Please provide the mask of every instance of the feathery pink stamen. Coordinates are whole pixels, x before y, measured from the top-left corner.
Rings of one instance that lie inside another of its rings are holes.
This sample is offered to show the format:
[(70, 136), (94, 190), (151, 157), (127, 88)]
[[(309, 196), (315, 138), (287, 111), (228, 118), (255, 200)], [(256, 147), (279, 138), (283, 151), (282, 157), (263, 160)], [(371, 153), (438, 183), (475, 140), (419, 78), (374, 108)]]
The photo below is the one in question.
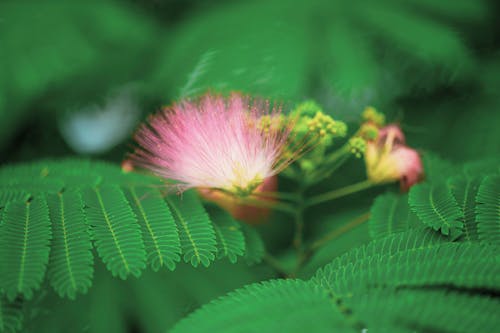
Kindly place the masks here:
[(279, 173), (289, 161), (283, 161), (283, 152), (290, 128), (262, 128), (260, 119), (264, 116), (274, 117), (280, 113), (279, 108), (270, 108), (269, 103), (234, 93), (227, 98), (217, 95), (207, 94), (196, 100), (186, 100), (166, 108), (149, 118), (148, 123), (140, 127), (135, 136), (138, 147), (130, 157), (133, 164), (149, 169), (161, 177), (175, 181), (181, 190), (191, 188), (212, 188), (225, 190), (231, 192), (250, 192), (266, 179)]

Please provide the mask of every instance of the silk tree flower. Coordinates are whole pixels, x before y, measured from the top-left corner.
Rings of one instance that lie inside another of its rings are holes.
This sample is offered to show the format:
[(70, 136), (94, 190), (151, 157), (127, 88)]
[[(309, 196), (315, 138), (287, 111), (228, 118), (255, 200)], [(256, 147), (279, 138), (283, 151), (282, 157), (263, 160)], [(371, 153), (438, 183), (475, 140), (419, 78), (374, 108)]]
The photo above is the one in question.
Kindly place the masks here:
[(243, 198), (245, 199), (262, 190), (271, 191), (276, 189), (274, 177), (294, 160), (289, 157), (284, 157), (285, 148), (290, 131), (290, 125), (278, 126), (272, 119), (282, 119), (279, 108), (275, 107), (271, 108), (268, 101), (254, 100), (240, 94), (234, 93), (227, 98), (217, 95), (207, 94), (196, 100), (185, 100), (166, 108), (149, 118), (148, 122), (140, 127), (135, 136), (137, 147), (134, 153), (130, 155), (127, 164), (148, 169), (160, 177), (173, 182), (176, 188), (182, 191), (194, 187), (206, 198), (216, 202), (238, 218), (242, 218), (241, 213), (236, 213)]
[(398, 126), (394, 124), (390, 124), (380, 129), (376, 139), (368, 141), (366, 146), (365, 157), (368, 179), (375, 183), (382, 183), (391, 182), (399, 180), (401, 189), (406, 191), (414, 184), (421, 180), (423, 173), (423, 166), (419, 155), (417, 151), (406, 146), (404, 134)]

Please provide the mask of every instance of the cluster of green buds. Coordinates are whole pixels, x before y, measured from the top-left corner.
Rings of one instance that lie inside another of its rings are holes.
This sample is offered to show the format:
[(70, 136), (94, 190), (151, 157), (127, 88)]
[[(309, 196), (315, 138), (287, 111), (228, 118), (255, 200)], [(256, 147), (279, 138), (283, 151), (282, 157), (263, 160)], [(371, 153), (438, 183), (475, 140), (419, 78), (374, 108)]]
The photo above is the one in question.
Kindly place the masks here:
[[(336, 120), (324, 112), (320, 106), (313, 101), (307, 101), (298, 105), (288, 116), (294, 124), (286, 153), (297, 151), (297, 147), (301, 147), (302, 154), (300, 159), (296, 159), (296, 165), (300, 170), (300, 175), (306, 177), (312, 183), (319, 181), (333, 172), (351, 156), (358, 158), (364, 157), (369, 144), (379, 137), (379, 129), (385, 125), (385, 115), (379, 112), (373, 107), (366, 107), (362, 113), (362, 124), (347, 141), (338, 139), (346, 138), (348, 131), (348, 127), (344, 122)], [(262, 125), (271, 128), (276, 120), (270, 119), (264, 119)], [(294, 171), (288, 171), (293, 175), (298, 176)], [(342, 145), (338, 145), (339, 141), (344, 141)]]
[(378, 112), (373, 106), (369, 106), (364, 109), (362, 114), (362, 118), (364, 121), (361, 125), (359, 129), (353, 137), (349, 140), (348, 145), (349, 150), (355, 157), (360, 158), (364, 155), (367, 146), (367, 142), (371, 142), (377, 138), (379, 132), (379, 128), (385, 124), (385, 114)]
[(361, 158), (364, 154), (366, 150), (366, 141), (364, 138), (357, 136), (353, 136), (348, 142), (348, 148), (351, 154), (352, 154), (357, 158)]
[(307, 101), (300, 104), (294, 109), (290, 115), (291, 118), (295, 120), (294, 132), (301, 138), (307, 136), (311, 138), (319, 139), (319, 143), (323, 145), (330, 145), (333, 141), (334, 138), (345, 137), (347, 133), (347, 125), (343, 122), (335, 120), (330, 116), (324, 113), (321, 107), (312, 101)]
[(381, 127), (385, 125), (385, 116), (384, 114), (377, 111), (374, 107), (370, 106), (369, 106), (364, 109), (364, 110), (362, 114), (362, 117), (365, 122), (374, 124), (377, 127)]
[(289, 145), (295, 150), (297, 146), (300, 146), (304, 154), (297, 162), (297, 164), (303, 172), (309, 172), (317, 168), (324, 160), (327, 152), (336, 142), (338, 138), (344, 138), (347, 134), (347, 126), (344, 122), (333, 119), (330, 115), (326, 114), (320, 106), (313, 101), (305, 101), (297, 106), (289, 115), (290, 119), (294, 122), (293, 132), (291, 136), (292, 140)]

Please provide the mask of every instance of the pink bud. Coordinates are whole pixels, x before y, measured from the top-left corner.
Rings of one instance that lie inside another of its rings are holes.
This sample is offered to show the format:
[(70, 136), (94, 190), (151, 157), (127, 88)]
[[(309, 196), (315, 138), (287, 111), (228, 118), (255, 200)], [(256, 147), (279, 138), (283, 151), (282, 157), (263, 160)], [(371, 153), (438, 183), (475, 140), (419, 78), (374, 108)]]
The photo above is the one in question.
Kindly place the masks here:
[(407, 191), (411, 186), (421, 180), (423, 173), (423, 166), (419, 155), (417, 151), (406, 146), (404, 134), (398, 126), (393, 123), (379, 130), (379, 134), (375, 142), (368, 142), (365, 154), (365, 159), (368, 177), (372, 182), (379, 183), (391, 182), (399, 180), (402, 191)]

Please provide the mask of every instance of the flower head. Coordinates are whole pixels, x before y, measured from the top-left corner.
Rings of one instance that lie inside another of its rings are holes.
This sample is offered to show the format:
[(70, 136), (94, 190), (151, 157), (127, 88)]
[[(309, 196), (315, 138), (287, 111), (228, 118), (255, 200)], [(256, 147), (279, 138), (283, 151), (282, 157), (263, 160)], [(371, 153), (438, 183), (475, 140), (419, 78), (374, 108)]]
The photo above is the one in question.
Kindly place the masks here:
[(379, 183), (391, 182), (399, 180), (402, 189), (407, 190), (422, 178), (423, 170), (421, 159), (417, 151), (406, 146), (405, 143), (405, 137), (398, 125), (391, 124), (380, 129), (377, 138), (367, 142), (365, 154), (365, 159), (368, 177), (372, 182)]
[(273, 126), (283, 121), (272, 121), (279, 118), (279, 108), (271, 109), (268, 102), (256, 100), (235, 93), (227, 98), (217, 95), (207, 94), (196, 100), (186, 100), (169, 107), (150, 117), (148, 123), (140, 127), (135, 136), (138, 147), (130, 158), (135, 165), (149, 169), (160, 177), (175, 181), (180, 189), (197, 188), (217, 189), (242, 197), (249, 195), (266, 179), (275, 175), (291, 162), (282, 156), (290, 129), (286, 126)]

